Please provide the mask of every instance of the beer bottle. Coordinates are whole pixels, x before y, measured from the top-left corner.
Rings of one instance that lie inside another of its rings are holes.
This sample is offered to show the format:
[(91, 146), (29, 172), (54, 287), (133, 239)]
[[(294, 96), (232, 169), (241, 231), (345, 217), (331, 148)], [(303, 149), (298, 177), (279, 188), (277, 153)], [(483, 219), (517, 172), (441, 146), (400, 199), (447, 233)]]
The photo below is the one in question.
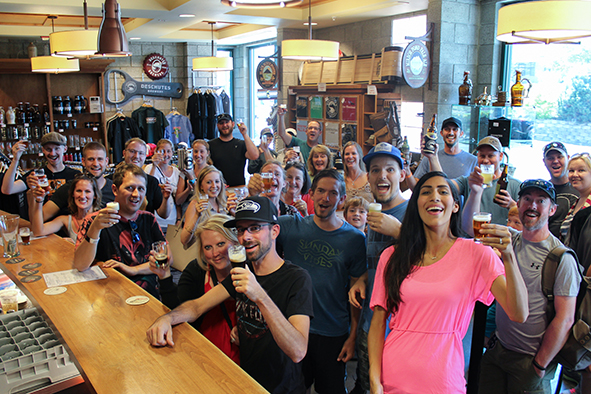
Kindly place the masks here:
[[(508, 184), (508, 171), (509, 165), (505, 164), (500, 177), (497, 182), (496, 191), (495, 196), (500, 193), (501, 190), (507, 190)], [(493, 202), (498, 203), (494, 197), (493, 198)]]
[(463, 83), (459, 87), (459, 105), (469, 105), (470, 103), (472, 92), (472, 82), (469, 78), (470, 71), (464, 71)]
[(437, 135), (436, 122), (436, 118), (437, 114), (433, 114), (430, 124), (424, 136), (424, 147), (423, 151), (428, 154), (432, 154), (435, 153), (436, 147)]
[(344, 167), (343, 162), (340, 151), (337, 151), (335, 157), (334, 162), (334, 166), (337, 171), (342, 175), (344, 176)]
[(521, 82), (522, 77), (522, 73), (520, 71), (516, 70), (516, 82), (511, 88), (511, 105), (514, 106), (519, 106), (519, 107), (523, 105), (523, 96), (524, 86)]
[(406, 165), (410, 165), (411, 160), (409, 142), (408, 144), (407, 136), (405, 136), (401, 148), (401, 152), (404, 159), (406, 163)]

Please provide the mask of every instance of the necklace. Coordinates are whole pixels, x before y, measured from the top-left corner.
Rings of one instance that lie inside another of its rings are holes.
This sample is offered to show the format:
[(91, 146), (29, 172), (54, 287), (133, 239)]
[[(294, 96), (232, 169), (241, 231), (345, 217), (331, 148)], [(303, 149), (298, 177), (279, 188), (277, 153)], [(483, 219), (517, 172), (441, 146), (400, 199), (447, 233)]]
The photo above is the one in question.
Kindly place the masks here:
[(355, 185), (355, 183), (363, 174), (363, 172), (361, 171), (359, 171), (359, 173), (354, 179), (350, 178), (351, 180), (351, 184), (354, 188)]

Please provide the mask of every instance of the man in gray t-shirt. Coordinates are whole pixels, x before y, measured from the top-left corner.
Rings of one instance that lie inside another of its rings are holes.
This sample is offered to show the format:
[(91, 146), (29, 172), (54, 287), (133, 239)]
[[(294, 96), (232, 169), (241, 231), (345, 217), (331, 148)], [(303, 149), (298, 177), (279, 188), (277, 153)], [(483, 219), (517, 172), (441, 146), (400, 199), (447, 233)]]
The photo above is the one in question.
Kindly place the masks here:
[(552, 361), (565, 342), (574, 321), (576, 302), (580, 281), (576, 259), (567, 253), (560, 263), (556, 272), (554, 288), (556, 316), (549, 322), (546, 314), (547, 299), (542, 292), (541, 285), (542, 268), (547, 255), (554, 248), (563, 244), (548, 229), (548, 219), (556, 210), (556, 194), (552, 183), (542, 180), (527, 180), (521, 185), (518, 203), (519, 217), (523, 224), (523, 233), (512, 231), (514, 252), (522, 275), (528, 290), (529, 316), (524, 323), (512, 322), (501, 306), (497, 305), (496, 315), (497, 331), (489, 341), (488, 348), (482, 360), (479, 389), (479, 394), (492, 394), (520, 392), (528, 392), (551, 393), (550, 382), (554, 376), (557, 363)]

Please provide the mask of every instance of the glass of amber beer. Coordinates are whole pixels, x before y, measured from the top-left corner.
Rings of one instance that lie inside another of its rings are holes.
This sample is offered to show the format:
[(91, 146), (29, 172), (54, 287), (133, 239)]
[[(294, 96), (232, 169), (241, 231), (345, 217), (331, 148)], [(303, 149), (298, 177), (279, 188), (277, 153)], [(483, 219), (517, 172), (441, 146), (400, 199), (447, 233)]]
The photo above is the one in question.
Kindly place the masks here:
[(481, 212), (475, 212), (473, 215), (473, 224), (474, 238), (475, 242), (481, 242), (482, 238), (486, 237), (486, 235), (480, 233), (480, 231), (482, 224), (490, 224), (492, 216), (491, 213)]

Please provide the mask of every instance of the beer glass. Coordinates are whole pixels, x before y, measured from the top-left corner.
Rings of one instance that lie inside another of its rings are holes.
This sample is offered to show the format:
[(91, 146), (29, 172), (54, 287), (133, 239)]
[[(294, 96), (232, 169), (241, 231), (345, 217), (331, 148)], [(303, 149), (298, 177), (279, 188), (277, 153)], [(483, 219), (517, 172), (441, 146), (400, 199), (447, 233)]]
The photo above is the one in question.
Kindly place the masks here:
[(29, 245), (30, 243), (30, 229), (27, 227), (21, 227), (19, 231), (19, 235), (20, 235), (23, 245)]
[(264, 193), (270, 193), (273, 181), (273, 174), (271, 173), (261, 173), (261, 177), (263, 182)]
[(378, 203), (370, 203), (369, 206), (369, 212), (381, 212), (382, 208), (382, 204)]
[(152, 244), (152, 249), (154, 252), (154, 256), (156, 260), (156, 266), (159, 268), (165, 268), (168, 263), (168, 245), (166, 241), (157, 241)]
[(482, 164), (479, 166), (482, 172), (481, 173), (484, 179), (484, 183), (483, 188), (492, 187), (493, 178), (494, 174), (494, 165), (488, 165)]
[(244, 268), (247, 260), (246, 255), (245, 247), (239, 244), (235, 245), (231, 245), (228, 249), (228, 252), (232, 267), (235, 268), (237, 267)]
[(473, 221), (474, 241), (480, 243), (481, 243), (482, 239), (487, 236), (485, 234), (481, 234), (480, 231), (482, 224), (490, 224), (492, 216), (491, 213), (481, 212), (475, 212), (473, 215)]
[(2, 235), (4, 248), (4, 252), (3, 257), (7, 257), (10, 258), (19, 256), (20, 252), (18, 244), (18, 237), (19, 215), (8, 214), (8, 215), (0, 216), (0, 231)]

